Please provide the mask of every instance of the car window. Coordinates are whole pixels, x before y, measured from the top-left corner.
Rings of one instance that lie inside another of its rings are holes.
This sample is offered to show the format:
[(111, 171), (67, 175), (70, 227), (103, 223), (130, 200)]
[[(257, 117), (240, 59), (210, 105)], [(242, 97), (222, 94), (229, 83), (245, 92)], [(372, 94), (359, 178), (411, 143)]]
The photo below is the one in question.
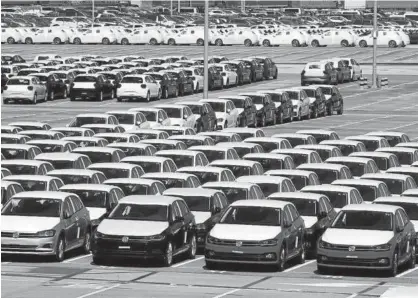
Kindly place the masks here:
[(400, 210), (398, 210), (395, 215), (396, 226), (400, 227), (404, 227), (404, 224), (406, 223), (404, 223), (399, 211)]
[(75, 212), (77, 212), (81, 210), (84, 206), (80, 199), (77, 197), (73, 196), (71, 197), (70, 198), (71, 202), (72, 202), (75, 209)]
[(225, 171), (228, 177), (228, 180), (226, 181), (234, 181), (237, 179), (233, 176), (235, 175), (229, 170), (227, 170)]
[(70, 198), (66, 198), (63, 205), (63, 214), (67, 216), (65, 217), (70, 217), (74, 214), (75, 210), (70, 200)]
[(284, 209), (283, 215), (284, 213), (283, 218), (284, 222), (288, 223), (292, 223), (292, 219), (291, 214), (288, 208), (288, 207), (287, 205)]
[(172, 210), (173, 220), (175, 220), (175, 218), (181, 216), (181, 212), (179, 207), (175, 201), (172, 205)]
[(200, 181), (199, 182), (198, 178), (194, 177), (190, 177), (190, 180), (193, 186), (196, 188), (200, 186), (201, 186)]
[(228, 178), (226, 171), (222, 171), (224, 172), (221, 172), (221, 181), (229, 181)]
[(211, 207), (215, 208), (219, 208), (222, 209), (222, 205), (220, 200), (218, 196), (218, 193), (216, 193), (211, 199), (212, 205), (211, 203)]
[(181, 216), (183, 216), (183, 217), (189, 214), (189, 209), (185, 203), (186, 202), (180, 201), (176, 201), (176, 203), (177, 203), (179, 207), (181, 212)]
[(260, 188), (261, 187), (255, 186), (254, 187), (254, 188), (257, 200), (258, 199), (263, 199), (265, 198), (263, 193)]
[(292, 222), (293, 222), (299, 218), (299, 214), (295, 207), (292, 205), (288, 205), (288, 207), (292, 217)]
[(164, 161), (166, 162), (163, 162), (163, 172), (172, 172), (172, 171), (171, 169), (168, 161)]

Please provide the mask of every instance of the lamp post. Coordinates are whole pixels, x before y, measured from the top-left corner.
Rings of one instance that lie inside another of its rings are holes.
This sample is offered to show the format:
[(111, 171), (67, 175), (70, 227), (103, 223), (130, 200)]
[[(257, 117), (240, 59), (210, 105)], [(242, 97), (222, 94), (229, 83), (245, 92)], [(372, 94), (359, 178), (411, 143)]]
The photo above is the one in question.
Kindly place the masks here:
[(377, 22), (377, 0), (374, 0), (374, 6), (373, 27), (373, 61), (372, 80), (372, 88), (376, 88), (377, 86), (377, 39), (378, 35)]
[(208, 69), (208, 61), (209, 41), (209, 19), (208, 15), (209, 5), (209, 0), (205, 0), (205, 9), (204, 14), (205, 12), (204, 29), (204, 87), (203, 98), (208, 98)]

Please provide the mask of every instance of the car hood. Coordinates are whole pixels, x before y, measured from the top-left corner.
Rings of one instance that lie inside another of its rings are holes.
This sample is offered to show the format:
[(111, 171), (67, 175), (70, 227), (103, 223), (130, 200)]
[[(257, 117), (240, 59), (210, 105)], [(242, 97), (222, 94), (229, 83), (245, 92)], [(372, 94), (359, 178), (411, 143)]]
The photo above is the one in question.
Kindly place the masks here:
[(152, 221), (122, 220), (104, 219), (100, 224), (97, 229), (98, 232), (108, 235), (133, 236), (150, 236), (162, 233), (166, 229), (168, 228), (168, 222)]
[(318, 222), (318, 218), (315, 216), (302, 216), (303, 219), (305, 224), (305, 228), (310, 228), (315, 224)]
[(41, 231), (53, 229), (57, 225), (61, 222), (59, 217), (46, 217), (24, 216), (18, 216), (2, 215), (1, 222), (1, 231), (4, 232), (6, 231), (11, 232), (17, 231), (23, 233), (35, 233)]
[(194, 211), (192, 212), (195, 217), (195, 220), (197, 224), (203, 223), (211, 217), (211, 212), (202, 212)]
[(173, 126), (185, 126), (185, 120), (178, 118), (170, 118), (171, 124)]
[(226, 113), (224, 112), (215, 112), (217, 119), (221, 118), (225, 119), (226, 115)]
[(412, 223), (416, 232), (418, 233), (417, 230), (418, 232), (418, 220), (411, 220)]
[(118, 124), (121, 126), (126, 130), (124, 131), (131, 130), (135, 130), (139, 128), (137, 126), (132, 124), (133, 125), (127, 124)]
[(293, 106), (299, 105), (300, 103), (300, 101), (298, 100), (291, 100)]
[(323, 241), (333, 244), (344, 245), (380, 245), (388, 243), (394, 236), (394, 232), (390, 231), (365, 230), (353, 229), (335, 229), (331, 228), (326, 230), (322, 238)]
[(261, 110), (263, 107), (263, 105), (261, 104), (255, 104), (255, 106), (257, 110)]
[(220, 239), (238, 240), (251, 241), (259, 241), (271, 239), (275, 238), (281, 231), (281, 227), (271, 226), (240, 225), (232, 224), (216, 224), (210, 233), (210, 236)]
[(90, 218), (91, 220), (95, 220), (98, 219), (106, 213), (106, 208), (88, 207), (87, 208), (88, 212), (89, 210)]
[(238, 114), (240, 114), (244, 112), (244, 109), (242, 108), (236, 108), (238, 112)]

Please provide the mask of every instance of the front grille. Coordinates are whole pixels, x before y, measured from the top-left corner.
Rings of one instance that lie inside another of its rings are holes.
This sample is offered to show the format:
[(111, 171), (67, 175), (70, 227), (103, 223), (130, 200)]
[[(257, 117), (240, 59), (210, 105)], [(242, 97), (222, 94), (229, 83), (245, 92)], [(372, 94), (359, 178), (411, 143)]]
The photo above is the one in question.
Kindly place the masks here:
[[(246, 241), (228, 240), (218, 240), (216, 243), (217, 245), (232, 246), (248, 247), (255, 246), (260, 246), (260, 245), (259, 241)], [(238, 246), (237, 244), (238, 242)]]
[(342, 245), (335, 245), (333, 243), (331, 249), (334, 250), (349, 251), (350, 246), (355, 248), (355, 251), (374, 251), (376, 250), (372, 247), (374, 246), (360, 246)]
[(212, 256), (207, 253), (206, 252), (206, 257), (210, 259), (215, 259), (229, 261), (255, 261), (253, 262), (262, 261), (273, 261), (276, 259), (276, 255), (274, 253), (274, 258), (266, 258), (266, 255), (262, 254), (239, 254), (235, 253), (219, 252), (213, 252)]
[(33, 250), (37, 248), (37, 245), (28, 245), (10, 244), (2, 244), (1, 246), (2, 250), (12, 250), (10, 249), (19, 250)]
[(1, 232), (1, 237), (6, 238), (39, 238), (36, 233), (17, 233), (15, 234), (19, 237), (14, 237), (15, 232)]
[(326, 257), (326, 259), (325, 259), (321, 257), (318, 257), (318, 263), (333, 265), (344, 266), (354, 266), (375, 267), (387, 267), (389, 263), (388, 259), (387, 258), (385, 263), (380, 263), (379, 260), (381, 259), (366, 259), (352, 258), (348, 258)]

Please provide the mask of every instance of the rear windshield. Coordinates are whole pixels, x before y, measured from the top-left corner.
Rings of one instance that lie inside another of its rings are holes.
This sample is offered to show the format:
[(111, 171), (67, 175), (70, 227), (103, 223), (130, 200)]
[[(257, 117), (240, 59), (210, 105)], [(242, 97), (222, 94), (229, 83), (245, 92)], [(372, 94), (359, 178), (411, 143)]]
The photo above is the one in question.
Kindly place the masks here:
[(74, 82), (90, 82), (95, 83), (96, 81), (96, 77), (90, 76), (86, 76), (80, 75), (76, 77), (75, 76)]
[(121, 82), (122, 83), (135, 83), (142, 84), (143, 82), (143, 78), (141, 77), (124, 77)]
[(7, 83), (7, 85), (29, 85), (30, 83), (31, 82), (27, 79), (9, 79)]

